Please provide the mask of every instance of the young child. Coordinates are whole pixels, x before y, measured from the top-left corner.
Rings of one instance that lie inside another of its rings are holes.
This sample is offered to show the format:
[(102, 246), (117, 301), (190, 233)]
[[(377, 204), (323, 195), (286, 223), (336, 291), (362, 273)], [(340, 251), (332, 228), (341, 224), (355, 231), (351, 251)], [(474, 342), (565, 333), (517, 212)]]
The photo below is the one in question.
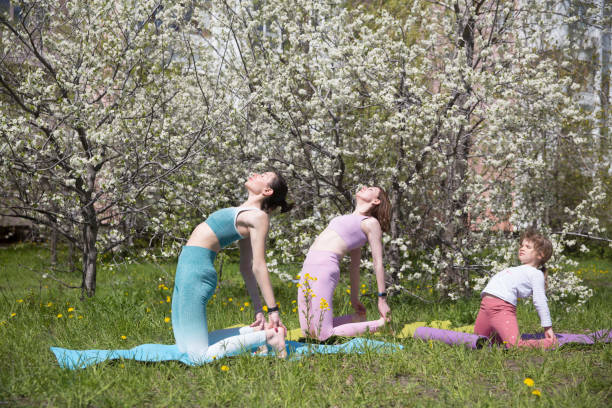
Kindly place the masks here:
[[(530, 347), (549, 348), (555, 345), (556, 341), (554, 334), (545, 292), (547, 276), (544, 263), (549, 260), (552, 254), (552, 245), (550, 241), (535, 230), (530, 228), (521, 235), (518, 257), (522, 265), (505, 269), (492, 277), (481, 294), (482, 298), (480, 309), (475, 324), (474, 333), (489, 337), (493, 336), (493, 340), (499, 343), (503, 343), (508, 349), (515, 346), (522, 347)], [(537, 340), (521, 340), (519, 333), (516, 315), (516, 308), (517, 298), (523, 298), (532, 295), (534, 305), (539, 315), (545, 338)]]

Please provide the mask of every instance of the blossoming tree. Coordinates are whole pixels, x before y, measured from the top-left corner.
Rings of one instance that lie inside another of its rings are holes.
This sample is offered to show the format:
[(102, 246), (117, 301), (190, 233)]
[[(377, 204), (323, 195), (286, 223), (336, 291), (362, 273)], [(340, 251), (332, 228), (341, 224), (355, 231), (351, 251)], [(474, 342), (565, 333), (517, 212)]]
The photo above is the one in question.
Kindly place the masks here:
[[(377, 182), (390, 192), (393, 208), (391, 233), (385, 237), (390, 271), (399, 290), (411, 281), (434, 284), (451, 298), (470, 293), (489, 272), (514, 261), (515, 246), (506, 229), (535, 224), (550, 233), (546, 214), (555, 199), (545, 193), (552, 180), (560, 140), (576, 152), (576, 166), (593, 178), (587, 195), (565, 211), (570, 215), (553, 241), (558, 252), (576, 230), (597, 232), (597, 222), (588, 212), (606, 200), (606, 191), (590, 168), (595, 162), (590, 150), (593, 134), (578, 132), (581, 114), (567, 92), (574, 87), (569, 77), (559, 76), (557, 63), (536, 52), (543, 5), (535, 0), (518, 2), (502, 0), (411, 2), (407, 19), (400, 20), (380, 9), (377, 13), (345, 8), (339, 0), (283, 0), (264, 2), (213, 0), (209, 2), (118, 2), (68, 2), (62, 7), (36, 6), (18, 22), (2, 17), (2, 99), (0, 179), (6, 192), (16, 193), (3, 200), (4, 211), (51, 226), (83, 247), (84, 290), (93, 294), (96, 256), (137, 232), (138, 227), (176, 247), (191, 227), (184, 219), (239, 201), (242, 177), (250, 169), (277, 167), (289, 177), (291, 197), (298, 205), (290, 218), (273, 217), (269, 255), (282, 277), (286, 270), (281, 264), (298, 263), (327, 218), (350, 210), (357, 185)], [(590, 293), (573, 276), (558, 272), (550, 282), (554, 296), (567, 297), (574, 291), (583, 302)], [(558, 255), (552, 262), (559, 266), (564, 259)]]
[(218, 91), (213, 87), (202, 89), (194, 75), (189, 49), (191, 29), (185, 30), (186, 16), (190, 10), (177, 1), (98, 1), (20, 2), (19, 14), (0, 14), (0, 107), (2, 114), (0, 121), (0, 213), (27, 218), (39, 225), (47, 226), (78, 246), (82, 254), (82, 292), (90, 296), (94, 294), (96, 283), (96, 264), (99, 254), (110, 251), (150, 227), (149, 218), (166, 212), (176, 198), (171, 178), (177, 171), (201, 160), (223, 113), (222, 98), (211, 103), (209, 93)]
[[(564, 139), (585, 157), (589, 154), (590, 136), (572, 131), (572, 124), (580, 120), (580, 112), (567, 94), (572, 82), (559, 76), (553, 62), (535, 51), (534, 38), (541, 9), (538, 1), (514, 2), (497, 0), (413, 2), (411, 16), (402, 22), (382, 11), (376, 15), (342, 8), (340, 2), (329, 0), (312, 1), (290, 0), (259, 3), (213, 1), (211, 6), (194, 14), (210, 23), (214, 38), (232, 38), (235, 45), (226, 52), (227, 69), (220, 73), (227, 88), (239, 100), (250, 101), (248, 109), (230, 119), (248, 157), (279, 166), (292, 175), (292, 195), (300, 205), (297, 219), (273, 235), (277, 246), (270, 251), (281, 263), (296, 262), (325, 221), (320, 220), (350, 209), (352, 195), (357, 184), (377, 181), (390, 191), (394, 207), (389, 245), (392, 272), (398, 284), (414, 278), (438, 282), (438, 288), (452, 297), (471, 291), (473, 271), (482, 276), (513, 260), (515, 245), (504, 230), (511, 224), (515, 228), (535, 224), (547, 231), (542, 219), (551, 202), (545, 194), (557, 140)], [(567, 232), (579, 224), (584, 228), (596, 228), (596, 221), (584, 216), (590, 208), (602, 202), (606, 196), (596, 187), (576, 209), (572, 224), (565, 225)], [(560, 250), (564, 236), (555, 237), (555, 247)]]

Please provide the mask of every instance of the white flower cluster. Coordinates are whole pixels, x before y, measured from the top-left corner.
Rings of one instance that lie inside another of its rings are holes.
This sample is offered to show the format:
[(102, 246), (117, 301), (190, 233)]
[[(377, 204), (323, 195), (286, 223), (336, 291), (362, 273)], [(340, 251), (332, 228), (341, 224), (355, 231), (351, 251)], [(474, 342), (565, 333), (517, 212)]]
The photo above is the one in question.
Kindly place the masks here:
[[(0, 98), (0, 153), (0, 191), (5, 191), (1, 206), (55, 228), (86, 248), (97, 248), (99, 252), (130, 249), (141, 238), (159, 250), (142, 252), (148, 256), (174, 257), (194, 227), (216, 209), (241, 203), (245, 198), (243, 183), (249, 171), (281, 170), (289, 182), (289, 198), (297, 207), (288, 215), (273, 215), (269, 239), (269, 269), (289, 280), (289, 268), (299, 267), (310, 244), (333, 215), (350, 212), (356, 187), (376, 183), (387, 189), (392, 202), (391, 231), (384, 236), (387, 267), (397, 286), (430, 285), (453, 299), (481, 286), (479, 278), (515, 261), (515, 239), (509, 231), (535, 224), (553, 237), (557, 254), (575, 232), (603, 232), (592, 212), (608, 200), (593, 148), (595, 133), (584, 131), (582, 113), (567, 94), (573, 86), (570, 78), (557, 75), (562, 64), (537, 53), (533, 46), (542, 6), (535, 0), (495, 7), (492, 0), (478, 11), (452, 1), (414, 1), (410, 16), (402, 21), (381, 10), (375, 15), (362, 9), (349, 9), (339, 0), (222, 1), (196, 2), (168, 1), (116, 2), (67, 0), (63, 6), (44, 5), (44, 52), (34, 54), (3, 27), (0, 38), (4, 71), (16, 73), (5, 81), (17, 98)], [(551, 210), (559, 205), (548, 191), (557, 181), (557, 158), (564, 149), (574, 152), (577, 168), (590, 192), (565, 211), (561, 231), (550, 230)], [(553, 292), (580, 290), (579, 300), (590, 296), (577, 282), (558, 274)], [(362, 267), (371, 270), (371, 259), (365, 256)], [(13, 70), (16, 61), (31, 69)]]

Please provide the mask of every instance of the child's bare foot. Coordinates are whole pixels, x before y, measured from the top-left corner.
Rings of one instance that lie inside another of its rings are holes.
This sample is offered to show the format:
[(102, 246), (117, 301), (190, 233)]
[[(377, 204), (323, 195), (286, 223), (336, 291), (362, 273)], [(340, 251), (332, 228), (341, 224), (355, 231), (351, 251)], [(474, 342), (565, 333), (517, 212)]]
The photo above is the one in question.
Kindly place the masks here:
[(276, 353), (277, 357), (282, 358), (287, 358), (287, 353), (285, 343), (285, 333), (282, 327), (273, 329), (266, 330), (266, 343), (273, 347)]

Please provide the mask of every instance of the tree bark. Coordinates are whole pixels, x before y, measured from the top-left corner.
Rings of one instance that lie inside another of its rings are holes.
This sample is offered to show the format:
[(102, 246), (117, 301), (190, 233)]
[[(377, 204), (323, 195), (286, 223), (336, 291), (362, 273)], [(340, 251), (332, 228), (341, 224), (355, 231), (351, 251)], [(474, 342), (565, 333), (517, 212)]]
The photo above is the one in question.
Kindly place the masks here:
[(399, 222), (401, 219), (401, 209), (402, 193), (398, 177), (401, 173), (403, 169), (404, 151), (402, 138), (400, 136), (398, 143), (398, 154), (396, 166), (396, 171), (392, 177), (390, 197), (392, 209), (391, 210), (390, 231), (392, 242), (390, 245), (389, 256), (389, 261), (392, 272), (391, 276), (393, 282), (397, 282), (399, 279), (398, 274), (400, 273), (401, 263), (401, 256), (399, 246), (395, 241), (401, 234), (399, 226)]
[(58, 235), (57, 230), (53, 229), (51, 229), (50, 242), (50, 251), (51, 265), (55, 266), (57, 263), (57, 247)]
[(81, 296), (83, 299), (85, 294), (89, 297), (94, 296), (96, 287), (96, 276), (97, 258), (98, 252), (96, 246), (99, 225), (95, 208), (91, 198), (95, 193), (96, 170), (90, 164), (88, 171), (86, 182), (86, 189), (81, 197), (82, 203), (82, 213), (84, 220), (83, 232), (82, 239), (83, 243), (82, 262), (82, 292)]

